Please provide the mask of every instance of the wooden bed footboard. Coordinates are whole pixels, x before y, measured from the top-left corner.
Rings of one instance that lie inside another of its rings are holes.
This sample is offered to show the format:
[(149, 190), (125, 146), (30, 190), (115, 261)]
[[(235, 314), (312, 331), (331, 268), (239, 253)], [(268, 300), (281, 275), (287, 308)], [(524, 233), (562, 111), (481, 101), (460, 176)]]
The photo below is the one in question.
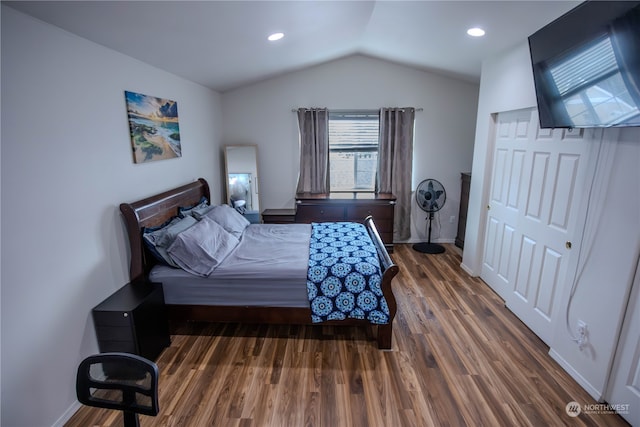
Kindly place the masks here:
[[(130, 247), (130, 281), (145, 281), (156, 260), (143, 243), (142, 234), (143, 228), (161, 225), (177, 214), (179, 207), (195, 206), (203, 196), (210, 200), (209, 186), (205, 180), (201, 178), (196, 181), (132, 203), (122, 203), (120, 207), (127, 229)], [(170, 320), (177, 321), (231, 322), (273, 324), (311, 324), (311, 310), (307, 308), (187, 305), (168, 305)], [(367, 217), (364, 223), (376, 248), (383, 273), (381, 287), (389, 309), (390, 323), (377, 326), (377, 340), (379, 349), (388, 349), (392, 348), (392, 324), (398, 307), (392, 289), (392, 280), (398, 272), (398, 268), (389, 255), (376, 228), (373, 218)], [(321, 324), (348, 325), (371, 325), (365, 320), (347, 319), (339, 321), (325, 322)]]

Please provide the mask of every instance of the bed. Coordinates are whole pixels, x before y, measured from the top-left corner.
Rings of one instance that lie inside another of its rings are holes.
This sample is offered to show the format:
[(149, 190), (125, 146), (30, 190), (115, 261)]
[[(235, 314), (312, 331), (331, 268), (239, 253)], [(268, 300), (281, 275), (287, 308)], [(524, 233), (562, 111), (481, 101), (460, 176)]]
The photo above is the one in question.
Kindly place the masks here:
[[(179, 210), (196, 206), (205, 198), (210, 201), (210, 191), (206, 180), (201, 178), (193, 182), (132, 203), (123, 203), (119, 206), (126, 225), (130, 248), (130, 278), (132, 282), (156, 281), (162, 283), (169, 315), (170, 322), (198, 321), (304, 325), (308, 324), (333, 325), (372, 325), (371, 319), (347, 318), (336, 320), (315, 318), (307, 295), (308, 287), (306, 273), (309, 263), (301, 259), (299, 253), (304, 245), (309, 246), (309, 239), (302, 243), (296, 243), (300, 236), (311, 233), (311, 224), (252, 224), (244, 230), (237, 249), (229, 254), (211, 275), (213, 280), (175, 268), (168, 267), (162, 264), (143, 239), (143, 232), (165, 224), (177, 215)], [(372, 218), (368, 217), (363, 220), (364, 229), (371, 239), (373, 256), (379, 263), (379, 292), (384, 300), (386, 317), (384, 321), (372, 323), (376, 330), (377, 342), (379, 349), (390, 349), (392, 345), (392, 325), (397, 309), (396, 301), (392, 290), (392, 279), (398, 272), (398, 268), (387, 253)], [(256, 247), (253, 239), (274, 239), (267, 253), (269, 262), (285, 274), (282, 280), (271, 273), (260, 272), (249, 284), (246, 277), (234, 277), (229, 270), (243, 272), (239, 276), (257, 275), (242, 267), (246, 257), (235, 256), (241, 245), (247, 247), (254, 258), (256, 254), (265, 251)], [(233, 260), (241, 266), (225, 270), (225, 262)], [(192, 290), (185, 295), (184, 290)], [(304, 275), (300, 281), (301, 270)]]

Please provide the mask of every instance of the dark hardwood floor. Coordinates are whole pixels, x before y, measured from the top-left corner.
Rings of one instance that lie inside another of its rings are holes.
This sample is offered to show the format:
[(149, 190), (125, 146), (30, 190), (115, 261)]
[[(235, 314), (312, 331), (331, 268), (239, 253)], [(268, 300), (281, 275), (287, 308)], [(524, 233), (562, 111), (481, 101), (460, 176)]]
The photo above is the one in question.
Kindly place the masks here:
[[(162, 353), (157, 362), (160, 370), (160, 412), (157, 417), (140, 416), (140, 426), (537, 426), (626, 426), (624, 420), (616, 415), (581, 414), (575, 418), (568, 417), (565, 409), (568, 402), (597, 403), (548, 356), (548, 348), (505, 307), (502, 300), (479, 279), (470, 277), (459, 267), (461, 258), (457, 247), (446, 245), (446, 254), (430, 255), (414, 252), (409, 245), (396, 245), (392, 256), (401, 269), (393, 283), (398, 304), (398, 313), (394, 325), (393, 350), (379, 351), (370, 328), (306, 326), (279, 326), (204, 324), (181, 325), (173, 330), (171, 346)], [(72, 418), (66, 426), (122, 426), (122, 415), (113, 411), (83, 407)]]

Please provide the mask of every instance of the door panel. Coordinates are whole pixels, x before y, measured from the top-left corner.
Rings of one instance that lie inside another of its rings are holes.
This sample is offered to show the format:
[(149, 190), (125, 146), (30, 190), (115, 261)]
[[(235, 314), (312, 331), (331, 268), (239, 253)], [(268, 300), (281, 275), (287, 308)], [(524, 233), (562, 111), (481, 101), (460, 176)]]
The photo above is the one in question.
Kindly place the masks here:
[(495, 161), (496, 160), (494, 173), (495, 179), (493, 183), (492, 201), (498, 203), (503, 203), (503, 198), (504, 188), (506, 184), (508, 154), (508, 150), (504, 149), (498, 149), (496, 153)]
[(513, 209), (517, 210), (520, 202), (520, 192), (522, 181), (522, 172), (524, 169), (524, 165), (526, 152), (523, 150), (513, 150), (512, 158), (511, 179), (510, 178), (509, 194), (507, 206)]
[(576, 155), (561, 154), (558, 164), (557, 179), (556, 189), (552, 203), (550, 225), (555, 227), (560, 231), (566, 232), (568, 228), (568, 223), (571, 210), (571, 202), (573, 199), (573, 192), (575, 189), (575, 181), (577, 177), (579, 163), (580, 157)]
[(565, 243), (571, 239), (578, 218), (574, 208), (584, 185), (589, 144), (585, 139), (583, 130), (539, 129), (536, 109), (526, 109), (498, 114), (494, 147), (494, 159), (483, 265), (481, 276), (505, 301), (506, 305), (545, 342), (550, 342), (552, 332), (551, 321), (557, 308), (556, 299), (561, 293), (561, 286), (567, 282), (566, 259), (569, 253)]
[(532, 269), (536, 247), (536, 242), (528, 237), (523, 236), (519, 254), (518, 272), (514, 286), (516, 296), (526, 302), (530, 287), (532, 271)]
[(547, 322), (551, 320), (554, 298), (554, 294), (557, 289), (560, 266), (562, 259), (562, 255), (550, 248), (546, 248), (543, 255), (542, 266), (538, 291), (535, 307)]
[(509, 281), (511, 278), (510, 273), (511, 261), (511, 257), (512, 253), (511, 249), (514, 237), (515, 231), (513, 228), (505, 224), (502, 235), (502, 240), (501, 253), (498, 271), (499, 276), (505, 280), (505, 281)]
[(542, 212), (542, 205), (544, 198), (545, 186), (547, 179), (550, 154), (547, 152), (537, 152), (532, 154), (532, 173), (528, 185), (525, 189), (528, 195), (527, 202), (526, 216), (535, 220), (540, 220)]

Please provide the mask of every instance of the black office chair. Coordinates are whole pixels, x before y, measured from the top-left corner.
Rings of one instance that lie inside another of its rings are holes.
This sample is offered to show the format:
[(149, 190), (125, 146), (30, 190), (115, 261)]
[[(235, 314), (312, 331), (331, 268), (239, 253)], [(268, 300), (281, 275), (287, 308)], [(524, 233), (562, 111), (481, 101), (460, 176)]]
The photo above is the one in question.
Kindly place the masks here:
[(155, 416), (159, 413), (158, 394), (158, 369), (156, 364), (140, 356), (127, 353), (103, 353), (90, 356), (83, 360), (78, 368), (76, 384), (77, 397), (80, 403), (89, 406), (119, 410), (123, 411), (124, 427), (139, 427), (139, 421), (138, 414)]

